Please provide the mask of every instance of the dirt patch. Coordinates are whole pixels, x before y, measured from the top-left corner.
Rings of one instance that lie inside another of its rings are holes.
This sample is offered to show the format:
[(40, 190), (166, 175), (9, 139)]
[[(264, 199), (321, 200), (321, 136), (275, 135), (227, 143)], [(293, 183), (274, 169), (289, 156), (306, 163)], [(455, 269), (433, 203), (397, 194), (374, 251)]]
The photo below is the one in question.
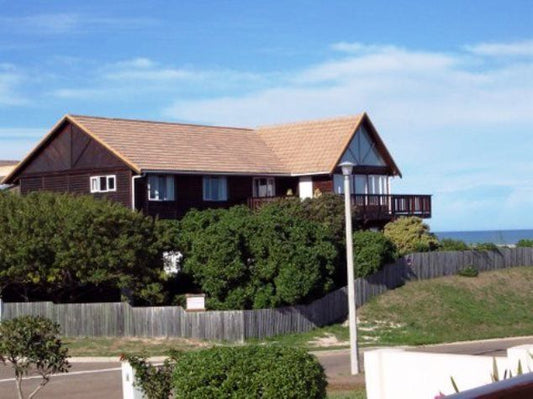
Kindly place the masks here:
[(347, 341), (340, 341), (335, 335), (328, 333), (323, 336), (309, 341), (308, 343), (310, 346), (317, 347), (329, 347), (344, 346), (349, 344), (349, 342)]

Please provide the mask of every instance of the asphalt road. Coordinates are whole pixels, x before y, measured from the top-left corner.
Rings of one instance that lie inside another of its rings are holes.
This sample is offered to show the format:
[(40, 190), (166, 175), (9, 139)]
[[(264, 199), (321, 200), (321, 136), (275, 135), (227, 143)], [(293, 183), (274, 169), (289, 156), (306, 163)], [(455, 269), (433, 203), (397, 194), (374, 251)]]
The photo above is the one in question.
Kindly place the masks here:
[[(59, 398), (80, 399), (122, 399), (120, 363), (116, 361), (94, 362), (78, 362), (73, 358), (73, 366), (67, 374), (53, 376), (51, 380), (36, 397), (40, 399), (55, 399)], [(533, 344), (533, 337), (525, 337), (462, 343), (458, 343), (410, 348), (405, 349), (410, 350), (439, 353), (448, 353), (493, 356), (504, 356), (507, 348), (527, 344)], [(325, 369), (331, 389), (348, 389), (364, 384), (364, 375), (351, 376), (349, 370), (349, 350), (314, 352)], [(12, 370), (7, 366), (0, 366), (0, 399), (17, 399), (13, 377)], [(30, 377), (24, 380), (23, 385), (24, 392), (27, 394), (37, 386), (39, 379)], [(370, 349), (361, 350), (361, 365), (363, 352)]]

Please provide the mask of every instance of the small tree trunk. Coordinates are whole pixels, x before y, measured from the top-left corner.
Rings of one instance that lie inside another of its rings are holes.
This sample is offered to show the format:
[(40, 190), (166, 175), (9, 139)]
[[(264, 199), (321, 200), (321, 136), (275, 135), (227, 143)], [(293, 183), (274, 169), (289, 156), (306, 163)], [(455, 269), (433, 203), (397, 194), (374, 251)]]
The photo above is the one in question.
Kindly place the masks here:
[(17, 390), (18, 399), (23, 399), (22, 386), (22, 375), (16, 377), (15, 382)]

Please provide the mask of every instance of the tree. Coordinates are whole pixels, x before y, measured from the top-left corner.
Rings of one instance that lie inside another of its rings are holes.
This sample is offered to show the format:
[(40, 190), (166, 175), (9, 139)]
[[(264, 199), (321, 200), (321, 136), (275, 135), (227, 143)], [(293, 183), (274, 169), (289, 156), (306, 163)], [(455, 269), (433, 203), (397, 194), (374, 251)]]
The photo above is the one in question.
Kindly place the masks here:
[(4, 364), (10, 363), (15, 373), (15, 382), (19, 399), (23, 399), (22, 384), (22, 378), (33, 370), (42, 377), (39, 384), (26, 398), (31, 399), (49, 382), (51, 374), (67, 372), (70, 365), (68, 361), (68, 349), (63, 347), (59, 335), (59, 325), (46, 318), (33, 316), (24, 316), (10, 320), (0, 322), (0, 359)]
[(162, 284), (164, 278), (162, 253), (172, 246), (166, 226), (159, 221), (135, 212), (117, 203), (105, 200), (97, 200), (92, 197), (50, 193), (33, 193), (23, 196), (0, 192), (0, 289), (10, 286), (19, 287), (26, 296), (29, 289), (38, 289), (53, 300), (75, 300), (77, 293), (85, 287), (109, 286), (135, 293), (136, 297), (151, 303), (163, 301)]
[(396, 249), (392, 241), (379, 232), (369, 231), (358, 231), (353, 234), (353, 243), (355, 274), (356, 277), (366, 277), (378, 271), (386, 264), (394, 261), (396, 257)]
[(429, 226), (423, 222), (419, 217), (402, 217), (387, 224), (384, 228), (384, 235), (394, 243), (398, 250), (400, 256), (414, 252), (423, 252), (432, 251), (438, 248), (438, 239), (429, 230)]
[(301, 303), (321, 296), (333, 288), (334, 263), (337, 253), (329, 230), (319, 223), (300, 217), (286, 207), (267, 206), (255, 213), (242, 205), (225, 210), (191, 211), (180, 222), (180, 248), (184, 256), (183, 261), (184, 271), (191, 276), (202, 291), (207, 294), (207, 306), (216, 309), (237, 309), (274, 307)]

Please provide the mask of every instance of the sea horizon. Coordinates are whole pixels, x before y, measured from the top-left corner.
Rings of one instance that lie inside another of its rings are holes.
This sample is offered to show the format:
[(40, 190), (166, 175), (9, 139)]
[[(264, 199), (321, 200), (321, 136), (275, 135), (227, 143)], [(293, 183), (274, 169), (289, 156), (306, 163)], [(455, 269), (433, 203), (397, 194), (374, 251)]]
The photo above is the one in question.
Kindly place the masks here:
[(485, 243), (493, 243), (499, 245), (513, 245), (523, 239), (528, 239), (533, 240), (533, 229), (503, 229), (501, 230), (474, 230), (452, 231), (437, 231), (433, 233), (440, 239), (450, 239), (461, 240), (468, 244)]

